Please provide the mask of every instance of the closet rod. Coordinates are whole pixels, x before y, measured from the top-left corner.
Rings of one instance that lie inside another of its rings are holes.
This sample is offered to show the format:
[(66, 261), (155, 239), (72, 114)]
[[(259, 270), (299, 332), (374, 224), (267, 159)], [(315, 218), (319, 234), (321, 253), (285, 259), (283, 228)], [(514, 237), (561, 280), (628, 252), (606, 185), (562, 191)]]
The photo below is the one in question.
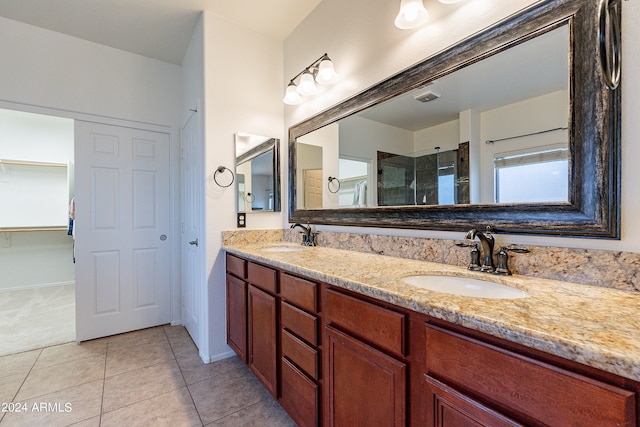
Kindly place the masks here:
[(18, 228), (0, 228), (0, 233), (7, 232), (24, 232), (47, 231), (66, 231), (69, 229), (66, 227), (60, 226), (62, 227), (34, 227), (28, 228), (30, 227)]
[(10, 160), (4, 160), (0, 159), (0, 165), (4, 164), (9, 165), (33, 166), (46, 167), (67, 167), (67, 164), (61, 163), (57, 163), (35, 162), (18, 161)]
[(537, 135), (552, 132), (562, 130), (566, 130), (569, 128), (567, 127), (557, 127), (559, 128), (555, 128), (541, 131), (532, 133), (515, 136), (509, 137), (493, 140), (486, 140), (485, 143), (488, 144), (494, 144), (495, 142), (499, 142), (530, 136)]

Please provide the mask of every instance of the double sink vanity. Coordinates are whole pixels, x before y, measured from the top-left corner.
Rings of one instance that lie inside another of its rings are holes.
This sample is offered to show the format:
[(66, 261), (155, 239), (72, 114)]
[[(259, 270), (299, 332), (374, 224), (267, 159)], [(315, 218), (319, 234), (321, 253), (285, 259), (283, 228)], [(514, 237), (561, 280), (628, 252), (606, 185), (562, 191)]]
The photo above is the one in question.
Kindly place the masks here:
[[(288, 129), (288, 220), (306, 233), (305, 243), (314, 245), (317, 237), (306, 224), (452, 231), (471, 230), (466, 237), (481, 239), (483, 261), (478, 244), (472, 241), (470, 267), (502, 274), (487, 274), (451, 265), (326, 247), (300, 246), (281, 239), (240, 239), (223, 239), (226, 253), (227, 337), (230, 345), (299, 426), (639, 426), (640, 418), (640, 293), (509, 274), (507, 254), (527, 252), (526, 248), (502, 247), (498, 253), (476, 230), (490, 223), (500, 233), (620, 240), (621, 115), (620, 66), (620, 0), (543, 0), (342, 102)], [(258, 193), (258, 176), (238, 168), (238, 210), (280, 211), (278, 144), (270, 140), (238, 157), (236, 166), (270, 164), (263, 206)], [(553, 163), (562, 168), (519, 180), (516, 199), (499, 193), (498, 175), (517, 166), (548, 166)], [(469, 99), (446, 114), (435, 114), (447, 99)], [(346, 174), (339, 162), (358, 158), (358, 173)], [(485, 94), (503, 91), (504, 99), (489, 107)], [(443, 98), (428, 105), (415, 103), (433, 91)], [(398, 133), (405, 117), (420, 119)], [(443, 126), (452, 132), (427, 138)], [(562, 189), (562, 194), (551, 197), (542, 190)], [(549, 174), (563, 180), (544, 184)], [(490, 73), (473, 74), (475, 68), (490, 69)], [(594, 263), (598, 275), (607, 264)], [(415, 109), (399, 108), (407, 100)]]
[(300, 426), (411, 425), (419, 426), (470, 425), (539, 425), (578, 426), (638, 425), (640, 382), (640, 295), (632, 292), (523, 276), (499, 276), (469, 271), (462, 267), (324, 247), (306, 247), (286, 242), (226, 243), (227, 271), (228, 343)]

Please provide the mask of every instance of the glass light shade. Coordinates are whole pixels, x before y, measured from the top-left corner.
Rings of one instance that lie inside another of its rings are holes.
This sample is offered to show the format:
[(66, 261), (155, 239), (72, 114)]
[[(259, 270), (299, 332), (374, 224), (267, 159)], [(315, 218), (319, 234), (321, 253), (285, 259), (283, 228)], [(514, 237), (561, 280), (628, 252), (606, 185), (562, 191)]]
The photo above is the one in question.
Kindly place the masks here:
[(439, 0), (440, 3), (447, 4), (453, 4), (458, 3), (464, 0)]
[(321, 61), (318, 67), (317, 75), (316, 76), (315, 81), (320, 84), (329, 84), (333, 82), (337, 77), (332, 61), (328, 58)]
[(428, 12), (424, 6), (422, 0), (401, 0), (400, 10), (395, 20), (396, 27), (403, 29), (411, 29), (416, 28), (424, 24), (428, 18)]
[(283, 100), (284, 103), (290, 105), (296, 105), (301, 103), (302, 99), (300, 95), (297, 91), (296, 89), (296, 85), (292, 82), (290, 82), (287, 87), (284, 99)]
[(307, 69), (302, 75), (299, 83), (297, 87), (297, 92), (302, 95), (306, 96), (315, 94), (317, 92), (317, 88), (315, 84), (314, 79), (311, 73)]

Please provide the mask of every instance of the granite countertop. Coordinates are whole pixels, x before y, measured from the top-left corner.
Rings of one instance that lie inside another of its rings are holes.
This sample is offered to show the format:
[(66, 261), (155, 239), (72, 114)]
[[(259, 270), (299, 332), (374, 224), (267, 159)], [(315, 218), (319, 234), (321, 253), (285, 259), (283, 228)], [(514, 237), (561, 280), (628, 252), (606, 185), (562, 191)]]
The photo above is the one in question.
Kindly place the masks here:
[[(321, 247), (305, 247), (300, 250), (288, 252), (270, 252), (263, 249), (273, 246), (300, 246), (285, 242), (265, 242), (254, 244), (224, 244), (223, 249), (234, 254), (366, 295), (422, 313), (606, 371), (640, 382), (640, 293), (524, 276), (497, 276), (470, 271), (457, 266)], [(450, 275), (477, 278), (510, 285), (530, 293), (531, 297), (518, 299), (492, 299), (467, 297), (441, 293), (415, 287), (402, 281), (402, 277), (420, 274)]]

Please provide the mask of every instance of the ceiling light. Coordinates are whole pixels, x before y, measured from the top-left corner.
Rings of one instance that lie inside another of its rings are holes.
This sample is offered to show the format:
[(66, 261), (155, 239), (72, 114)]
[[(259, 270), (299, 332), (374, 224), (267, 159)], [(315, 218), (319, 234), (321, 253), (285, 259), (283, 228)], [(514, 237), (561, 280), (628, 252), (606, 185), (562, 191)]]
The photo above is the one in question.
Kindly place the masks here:
[(400, 10), (395, 20), (396, 27), (403, 29), (412, 29), (422, 26), (427, 20), (429, 15), (423, 4), (423, 0), (401, 0)]
[[(303, 100), (302, 96), (309, 96), (317, 93), (316, 81), (319, 84), (329, 84), (334, 83), (337, 78), (333, 64), (331, 60), (326, 53), (291, 79), (287, 87), (283, 103), (290, 105), (300, 104)], [(299, 78), (297, 86), (295, 80)]]

